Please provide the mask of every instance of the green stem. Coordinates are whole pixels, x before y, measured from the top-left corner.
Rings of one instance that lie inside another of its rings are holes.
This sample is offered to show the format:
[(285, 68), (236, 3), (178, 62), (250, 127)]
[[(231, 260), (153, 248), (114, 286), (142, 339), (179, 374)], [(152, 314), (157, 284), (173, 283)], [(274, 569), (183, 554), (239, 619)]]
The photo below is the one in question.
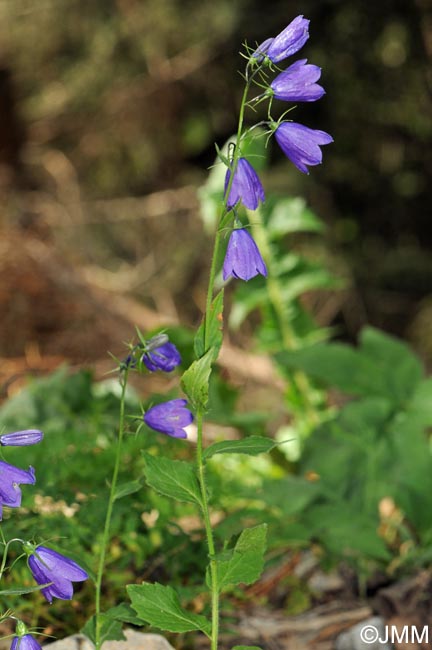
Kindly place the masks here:
[[(201, 506), (210, 562), (212, 620), (211, 639), (211, 650), (217, 650), (219, 633), (219, 593), (218, 570), (213, 532), (211, 524), (205, 473), (205, 464), (203, 458), (203, 413), (201, 409), (196, 412), (197, 434), (197, 443), (196, 460), (197, 472), (201, 495)], [(222, 231), (232, 217), (227, 206), (227, 201), (230, 193), (235, 172), (240, 154), (239, 144), (241, 139), (247, 97), (254, 75), (252, 74), (246, 81), (240, 108), (236, 140), (236, 145), (230, 166), (231, 172), (230, 179), (224, 195), (224, 202), (215, 237), (207, 291), (206, 304), (204, 318), (204, 350), (208, 351), (210, 344), (210, 316), (219, 257)]]
[(125, 398), (127, 383), (128, 369), (125, 369), (121, 380), (122, 389), (120, 403), (119, 425), (115, 460), (112, 477), (104, 528), (96, 580), (95, 609), (95, 649), (100, 650), (102, 645), (101, 634), (101, 592), (103, 575), (108, 544), (116, 489), (120, 464), (122, 443), (123, 443), (125, 423)]
[(197, 432), (197, 450), (196, 454), (197, 470), (201, 494), (201, 505), (203, 518), (206, 534), (208, 550), (210, 561), (211, 591), (212, 616), (211, 650), (217, 650), (218, 646), (219, 624), (219, 595), (218, 572), (213, 532), (211, 524), (205, 475), (205, 465), (203, 459), (203, 413), (198, 410), (196, 414)]
[[(209, 342), (210, 314), (218, 262), (222, 227), (226, 226), (226, 218), (230, 211), (227, 207), (227, 202), (231, 189), (234, 177), (234, 174), (240, 154), (239, 146), (235, 146), (233, 158), (231, 165), (231, 173), (229, 182), (224, 195), (224, 203), (222, 212), (216, 232), (213, 251), (207, 291), (205, 314), (204, 337), (204, 348), (207, 352)], [(254, 76), (253, 74), (246, 82), (241, 102), (236, 138), (236, 145), (239, 145), (242, 133), (247, 96)]]

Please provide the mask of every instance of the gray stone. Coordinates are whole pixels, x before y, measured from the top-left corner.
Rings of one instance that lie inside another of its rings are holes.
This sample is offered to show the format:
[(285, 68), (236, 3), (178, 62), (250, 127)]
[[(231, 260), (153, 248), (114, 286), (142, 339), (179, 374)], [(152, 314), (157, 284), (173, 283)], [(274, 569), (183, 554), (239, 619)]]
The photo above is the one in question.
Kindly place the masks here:
[(336, 650), (391, 650), (392, 646), (388, 643), (381, 643), (379, 639), (385, 640), (387, 634), (384, 621), (381, 617), (372, 617), (357, 624), (347, 631), (342, 633), (336, 640), (335, 646)]
[[(125, 629), (124, 633), (126, 637), (126, 641), (106, 641), (103, 645), (103, 650), (174, 650), (167, 640), (161, 636), (156, 634), (146, 634), (130, 629)], [(76, 634), (43, 646), (50, 650), (95, 650), (93, 645), (84, 635)]]

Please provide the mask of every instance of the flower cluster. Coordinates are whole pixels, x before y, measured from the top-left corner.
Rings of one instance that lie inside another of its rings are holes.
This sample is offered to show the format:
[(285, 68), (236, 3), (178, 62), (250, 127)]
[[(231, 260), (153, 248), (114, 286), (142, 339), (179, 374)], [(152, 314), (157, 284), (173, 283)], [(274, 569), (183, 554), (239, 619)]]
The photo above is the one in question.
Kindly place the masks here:
[[(140, 335), (140, 343), (132, 348), (129, 354), (120, 366), (121, 369), (138, 367), (142, 365), (151, 372), (160, 371), (169, 373), (181, 364), (181, 356), (177, 348), (168, 338), (167, 334), (158, 334), (147, 341)], [(153, 430), (175, 438), (187, 438), (185, 428), (193, 422), (193, 415), (186, 406), (188, 402), (184, 399), (175, 399), (152, 406), (144, 413), (143, 418), (144, 423)]]
[[(28, 557), (28, 564), (36, 582), (43, 587), (40, 591), (51, 604), (53, 597), (66, 600), (72, 599), (73, 594), (72, 582), (85, 581), (88, 577), (88, 573), (72, 560), (49, 548), (42, 546), (35, 546), (29, 542), (22, 541), (23, 550)], [(22, 497), (20, 484), (35, 484), (36, 480), (34, 470), (31, 466), (26, 470), (14, 466), (0, 459), (0, 520), (2, 515), (3, 506), (15, 508), (20, 506)], [(28, 429), (0, 435), (0, 445), (4, 447), (11, 446), (27, 446), (39, 443), (43, 438), (43, 433), (36, 429)], [(33, 637), (22, 622), (18, 621), (15, 635), (12, 641), (11, 650), (40, 650), (41, 646)]]
[[(301, 59), (291, 64), (287, 69), (280, 71), (270, 84), (266, 81), (265, 92), (255, 100), (268, 99), (270, 103), (268, 126), (282, 151), (301, 172), (309, 174), (309, 167), (322, 163), (322, 153), (320, 147), (333, 141), (332, 137), (326, 132), (309, 128), (299, 123), (281, 119), (275, 122), (270, 116), (271, 100), (276, 99), (289, 102), (311, 102), (319, 100), (325, 93), (324, 88), (317, 83), (321, 75), (321, 70), (318, 66), (308, 63), (307, 59)], [(267, 276), (267, 268), (255, 242), (252, 237), (239, 221), (235, 213), (235, 208), (241, 204), (249, 210), (256, 210), (265, 199), (264, 189), (254, 168), (244, 156), (234, 155), (232, 160), (228, 162), (224, 189), (226, 210), (234, 210), (235, 222), (228, 244), (223, 269), (223, 277), (226, 281), (230, 276), (247, 281), (259, 274)], [(309, 21), (300, 14), (277, 37), (266, 39), (249, 57), (245, 78), (250, 81), (258, 77), (267, 79), (267, 71), (299, 51), (309, 38)]]

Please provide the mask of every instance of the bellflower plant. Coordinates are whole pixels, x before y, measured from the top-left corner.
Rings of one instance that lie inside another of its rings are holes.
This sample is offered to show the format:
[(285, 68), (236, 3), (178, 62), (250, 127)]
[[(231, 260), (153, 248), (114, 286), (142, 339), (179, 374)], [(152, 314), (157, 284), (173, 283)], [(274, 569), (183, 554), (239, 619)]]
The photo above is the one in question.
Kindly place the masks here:
[(273, 80), (267, 93), (277, 99), (285, 101), (298, 102), (311, 102), (320, 99), (325, 93), (324, 89), (319, 84), (315, 83), (321, 76), (321, 69), (317, 66), (311, 64), (307, 64), (307, 59), (303, 59), (294, 63), (281, 73)]
[[(301, 172), (308, 173), (308, 167), (322, 162), (320, 146), (332, 142), (330, 135), (272, 115), (273, 100), (312, 102), (324, 96), (324, 89), (316, 83), (321, 75), (321, 69), (304, 58), (292, 63), (284, 72), (274, 66), (301, 50), (309, 38), (309, 20), (299, 15), (279, 35), (267, 39), (255, 51), (246, 48), (247, 65), (243, 74), (244, 84), (235, 139), (229, 148), (228, 156), (218, 149), (218, 158), (226, 168), (221, 195), (220, 213), (215, 235), (203, 318), (194, 338), (195, 359), (181, 376), (180, 385), (185, 396), (142, 409), (142, 414), (133, 418), (139, 423), (137, 434), (147, 436), (148, 428), (188, 444), (186, 428), (193, 423), (196, 435), (195, 462), (168, 458), (152, 453), (144, 453), (144, 474), (147, 485), (161, 495), (194, 505), (201, 518), (208, 552), (208, 564), (204, 581), (209, 593), (202, 601), (209, 605), (206, 612), (198, 614), (182, 607), (179, 594), (169, 586), (146, 582), (126, 586), (131, 607), (113, 613), (102, 610), (102, 590), (106, 552), (109, 543), (114, 504), (120, 496), (138, 488), (137, 481), (123, 489), (118, 485), (122, 446), (126, 431), (125, 398), (130, 372), (173, 372), (180, 362), (180, 353), (163, 332), (148, 340), (138, 331), (139, 343), (130, 347), (128, 356), (119, 365), (121, 391), (119, 421), (115, 460), (111, 480), (96, 576), (95, 614), (83, 630), (99, 650), (107, 636), (106, 629), (120, 620), (139, 622), (172, 632), (201, 632), (208, 638), (211, 650), (219, 650), (220, 600), (222, 590), (237, 584), (250, 584), (258, 578), (263, 568), (266, 543), (266, 524), (242, 530), (236, 542), (219, 544), (212, 525), (211, 508), (216, 495), (210, 494), (207, 483), (206, 469), (213, 456), (222, 453), (247, 453), (253, 456), (272, 449), (276, 443), (263, 436), (252, 436), (242, 441), (225, 441), (205, 446), (204, 423), (211, 401), (210, 378), (223, 341), (224, 287), (216, 289), (220, 272), (224, 281), (248, 281), (258, 275), (271, 277), (266, 264), (267, 250), (261, 251), (249, 231), (265, 197), (263, 185), (248, 156), (246, 143), (256, 126), (265, 125), (287, 156)], [(43, 588), (45, 595), (61, 597), (71, 594), (72, 582), (84, 576), (83, 570), (57, 558), (64, 570), (57, 572), (52, 554), (42, 546), (46, 561), (42, 567), (40, 545), (28, 560), (37, 581), (49, 578), (52, 584)], [(245, 127), (246, 108), (268, 101), (267, 120)], [(61, 572), (66, 583), (58, 583)]]
[(301, 172), (309, 174), (308, 166), (319, 165), (322, 161), (322, 154), (320, 146), (333, 142), (333, 138), (327, 133), (323, 131), (311, 129), (301, 124), (293, 122), (283, 122), (278, 125), (274, 125), (274, 135), (280, 147), (285, 154)]
[(148, 370), (152, 372), (159, 370), (166, 372), (170, 372), (181, 364), (181, 357), (179, 352), (174, 344), (168, 341), (162, 345), (152, 350), (145, 352), (142, 357), (142, 361)]
[(259, 274), (267, 277), (267, 269), (259, 250), (254, 240), (248, 231), (243, 228), (237, 228), (232, 231), (228, 244), (227, 250), (223, 266), (223, 279), (227, 280), (229, 276), (246, 281), (247, 281)]
[(36, 481), (34, 469), (30, 466), (28, 470), (21, 469), (0, 460), (0, 521), (2, 517), (3, 506), (7, 506), (15, 509), (21, 505), (22, 493), (19, 484), (35, 484)]
[[(257, 174), (250, 163), (244, 158), (239, 158), (234, 174), (229, 195), (227, 199), (227, 207), (232, 209), (239, 201), (247, 208), (251, 210), (256, 210), (261, 200), (262, 203), (265, 199), (264, 190)], [(230, 182), (231, 170), (227, 168), (224, 187), (226, 191)]]
[(12, 641), (11, 645), (10, 650), (42, 650), (42, 647), (35, 639), (31, 634), (25, 634), (21, 636), (15, 636)]
[(25, 430), (4, 434), (0, 436), (0, 446), (28, 446), (39, 443), (43, 438), (43, 433), (39, 430), (34, 429)]
[(159, 404), (152, 407), (146, 412), (143, 418), (147, 426), (159, 432), (175, 438), (186, 438), (187, 434), (185, 428), (193, 422), (193, 414), (186, 408), (187, 400), (183, 399), (176, 399)]
[(79, 566), (76, 562), (49, 548), (41, 545), (36, 548), (27, 542), (23, 547), (28, 556), (28, 564), (35, 580), (40, 585), (48, 585), (40, 590), (48, 602), (52, 603), (53, 597), (65, 600), (70, 600), (73, 595), (73, 582), (81, 582), (87, 580), (89, 576), (86, 571)]
[(253, 55), (257, 59), (263, 56), (261, 61), (267, 62), (278, 63), (299, 51), (304, 45), (309, 38), (309, 34), (308, 30), (310, 21), (299, 15), (278, 35), (274, 38), (266, 39), (259, 47)]
[(16, 633), (12, 641), (10, 650), (41, 650), (41, 646), (28, 631), (26, 625), (22, 621), (18, 620), (16, 626)]

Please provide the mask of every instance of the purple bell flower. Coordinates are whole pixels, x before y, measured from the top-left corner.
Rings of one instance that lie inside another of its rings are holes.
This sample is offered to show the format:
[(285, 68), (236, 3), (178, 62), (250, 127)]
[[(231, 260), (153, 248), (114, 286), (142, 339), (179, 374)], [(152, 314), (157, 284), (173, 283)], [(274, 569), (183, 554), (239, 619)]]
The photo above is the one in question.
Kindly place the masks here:
[[(251, 164), (244, 158), (239, 158), (237, 164), (229, 195), (227, 201), (227, 207), (232, 208), (240, 200), (248, 209), (253, 210), (257, 209), (259, 202), (265, 200), (264, 190), (257, 174)], [(224, 190), (226, 193), (232, 171), (228, 169), (226, 173)]]
[(28, 562), (31, 571), (36, 582), (40, 585), (50, 583), (50, 585), (41, 589), (42, 593), (48, 602), (52, 603), (54, 597), (64, 600), (70, 600), (73, 595), (73, 587), (72, 582), (80, 582), (85, 580), (90, 576), (76, 562), (45, 546), (39, 546), (33, 549), (33, 553), (29, 555)]
[(272, 95), (277, 99), (296, 102), (301, 101), (308, 102), (315, 101), (321, 98), (325, 93), (324, 89), (319, 85), (315, 83), (321, 77), (321, 68), (311, 64), (307, 64), (307, 58), (296, 62), (290, 66), (276, 77), (271, 84), (267, 93)]
[(35, 444), (40, 442), (43, 437), (43, 433), (39, 430), (34, 429), (26, 430), (8, 433), (0, 436), (0, 445), (5, 446), (27, 446)]
[(14, 507), (20, 507), (22, 496), (19, 484), (35, 484), (36, 481), (34, 469), (30, 466), (28, 471), (18, 468), (3, 461), (0, 461), (0, 521), (2, 517), (2, 510), (3, 506)]
[(275, 130), (274, 135), (280, 147), (285, 154), (301, 172), (309, 174), (308, 166), (316, 165), (322, 163), (322, 153), (319, 145), (325, 145), (333, 142), (333, 138), (327, 133), (323, 131), (311, 129), (301, 124), (293, 122), (282, 122)]
[(42, 650), (41, 646), (34, 638), (31, 634), (25, 634), (23, 635), (15, 636), (12, 641), (11, 645), (10, 650)]
[(265, 53), (268, 59), (274, 63), (277, 63), (298, 52), (303, 46), (309, 38), (308, 28), (310, 20), (304, 19), (303, 15), (299, 15), (278, 35), (272, 41), (268, 46)]
[(145, 353), (142, 357), (142, 361), (149, 371), (155, 371), (160, 370), (166, 372), (170, 372), (181, 363), (181, 357), (179, 352), (174, 344), (170, 342), (167, 342), (159, 347)]
[(232, 230), (228, 244), (223, 266), (223, 279), (227, 280), (230, 276), (247, 281), (259, 274), (267, 277), (267, 269), (255, 241), (246, 229), (242, 228)]
[(145, 423), (151, 428), (159, 432), (175, 438), (187, 438), (187, 434), (184, 428), (191, 424), (193, 420), (193, 414), (186, 408), (187, 400), (183, 399), (175, 399), (154, 406), (147, 410), (143, 418)]

